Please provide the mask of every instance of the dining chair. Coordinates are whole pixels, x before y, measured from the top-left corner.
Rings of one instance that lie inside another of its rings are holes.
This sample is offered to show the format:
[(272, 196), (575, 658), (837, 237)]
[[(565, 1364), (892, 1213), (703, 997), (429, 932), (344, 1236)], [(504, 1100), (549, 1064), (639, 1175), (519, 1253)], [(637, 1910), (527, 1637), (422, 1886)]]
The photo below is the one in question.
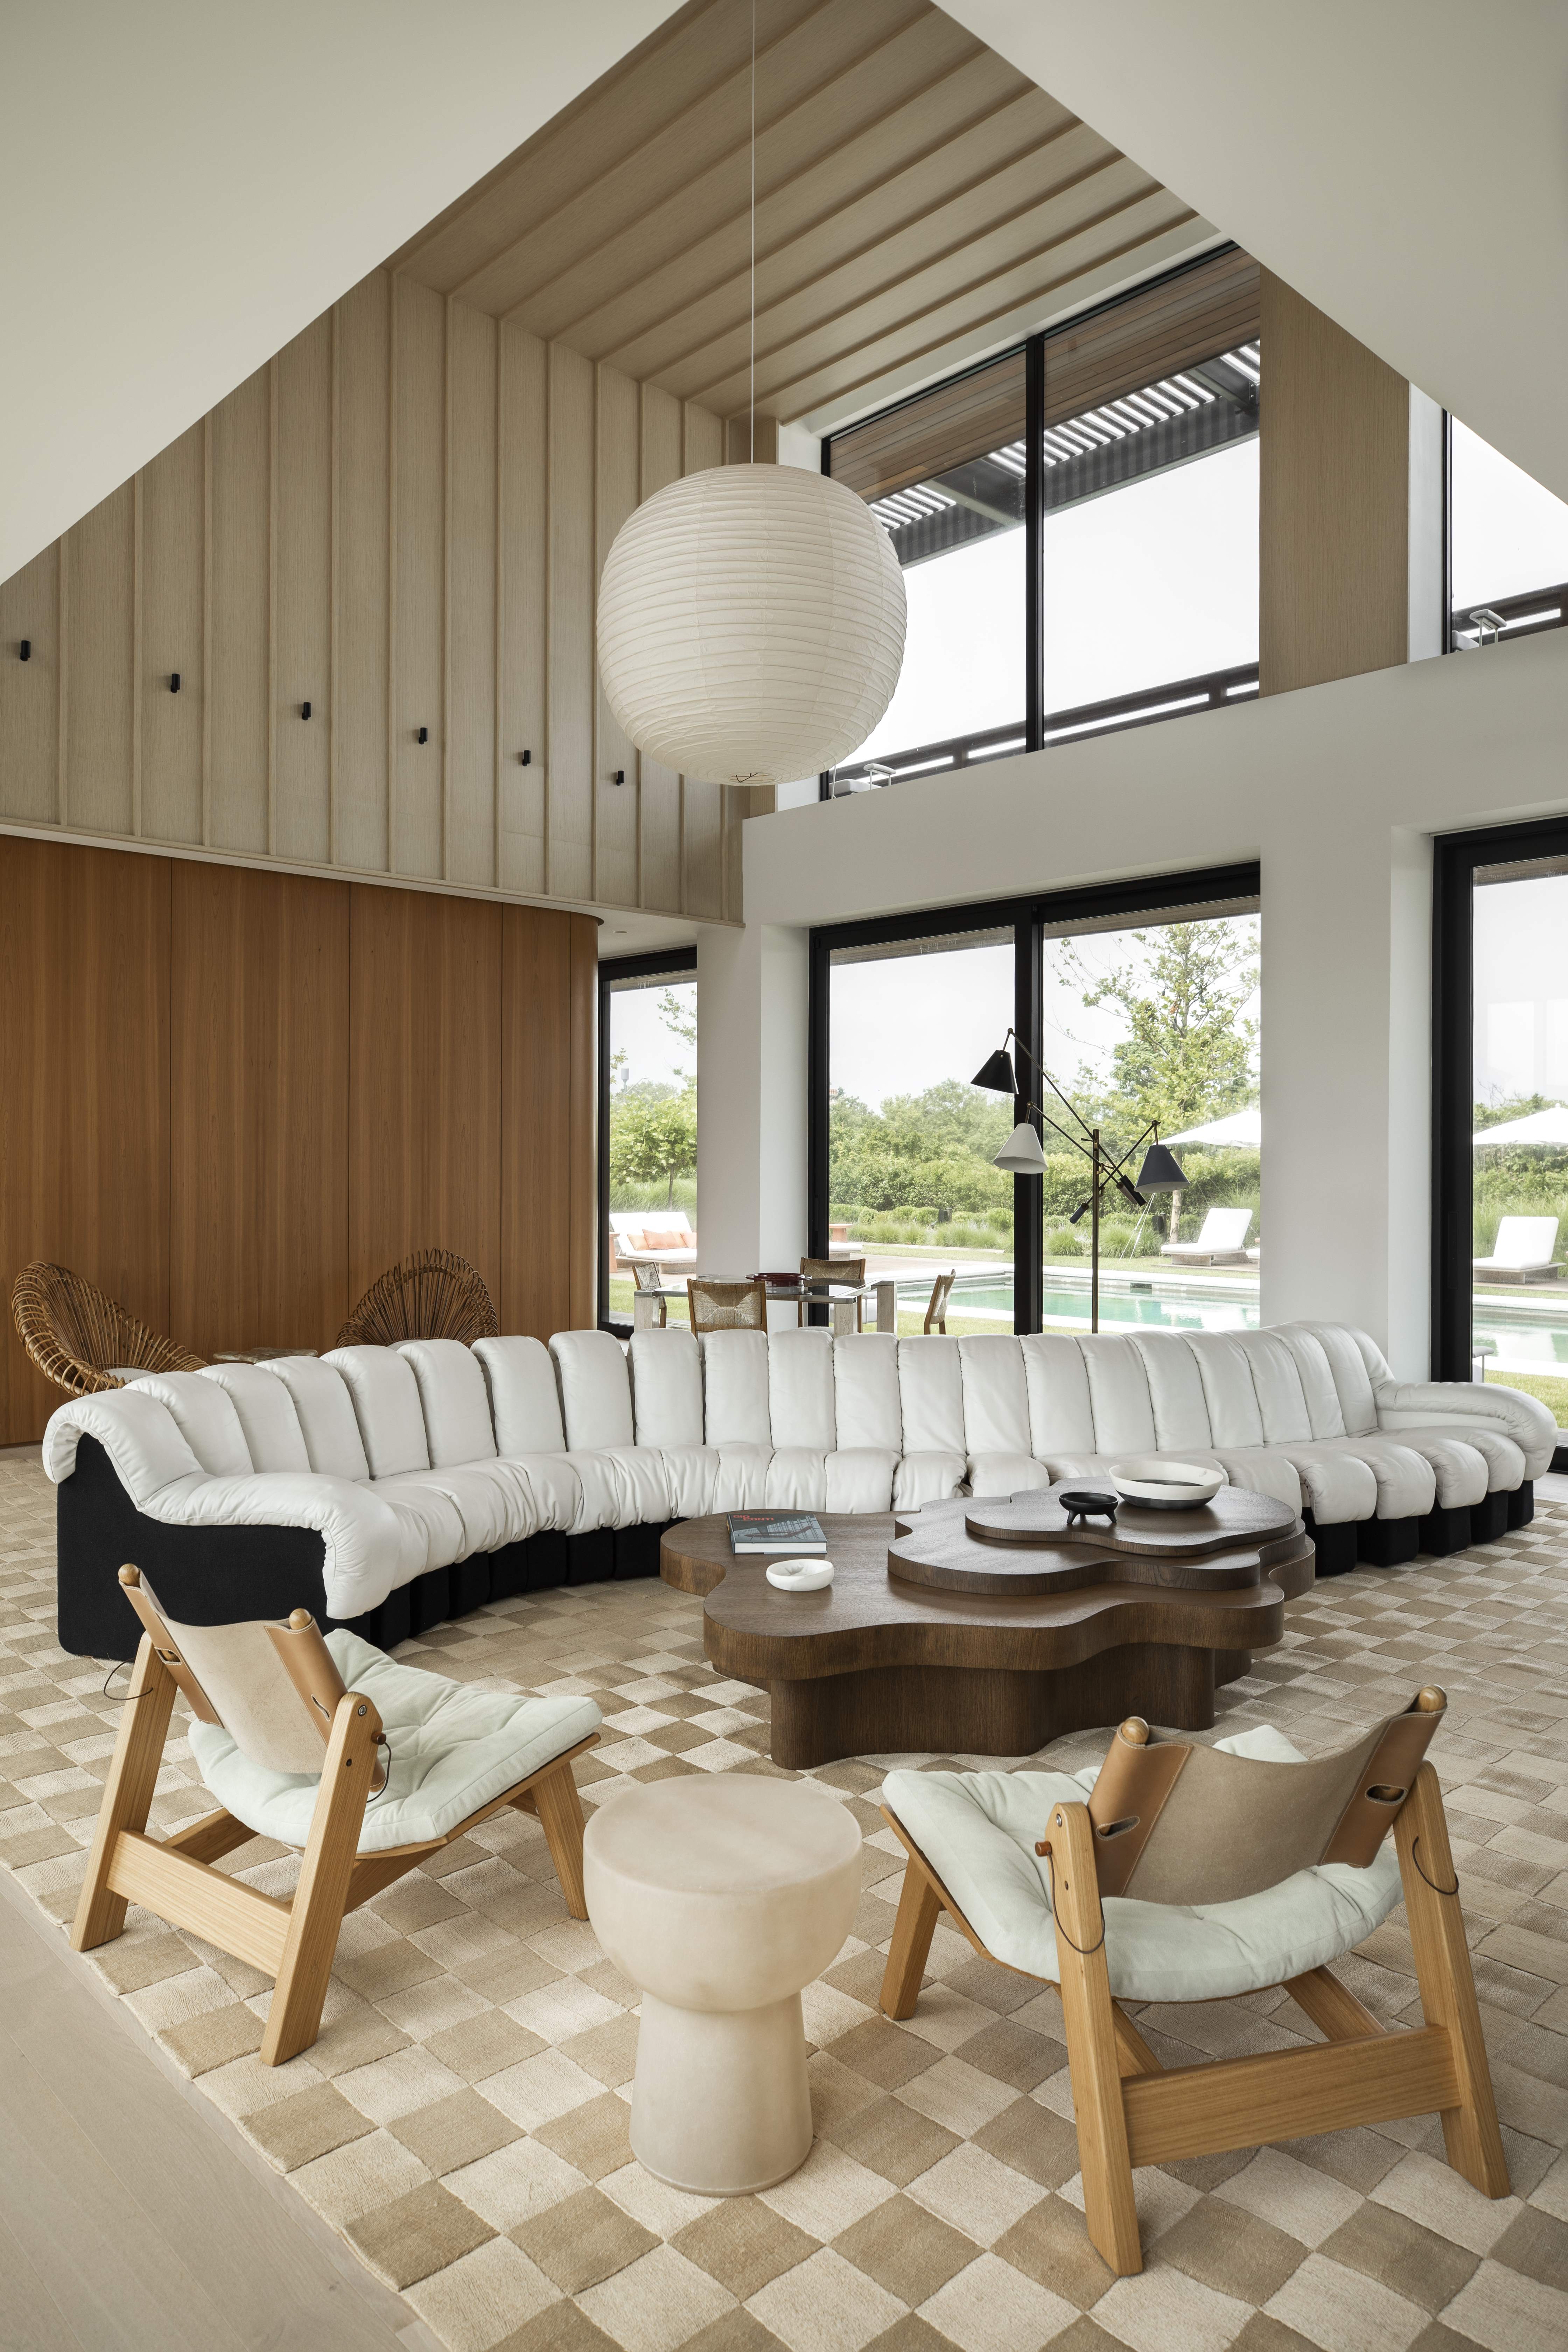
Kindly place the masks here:
[(696, 1336), (729, 1329), (767, 1330), (766, 1283), (759, 1278), (736, 1283), (692, 1276), (687, 1282), (690, 1327)]
[(663, 1269), (656, 1265), (637, 1263), (632, 1266), (637, 1292), (656, 1295), (658, 1304), (658, 1328), (666, 1328), (668, 1318), (668, 1301), (662, 1294)]
[(956, 1267), (936, 1277), (924, 1318), (923, 1330), (928, 1336), (934, 1327), (942, 1335), (946, 1336), (946, 1316), (948, 1301), (956, 1273)]
[[(808, 1283), (831, 1283), (847, 1286), (864, 1286), (867, 1259), (861, 1256), (857, 1258), (819, 1258), (803, 1257), (800, 1262), (800, 1280), (803, 1286)], [(805, 1326), (809, 1301), (804, 1296), (797, 1304), (797, 1323)], [(861, 1330), (863, 1300), (855, 1300), (857, 1334)]]
[[(1102, 1766), (1081, 1772), (890, 1772), (881, 1811), (909, 1855), (880, 2001), (895, 2020), (914, 2014), (935, 1925), (943, 1912), (980, 1955), (1014, 1972), (1057, 1985), (1062, 2004), (1089, 2237), (1113, 2271), (1125, 2276), (1142, 2268), (1132, 2169), (1436, 2112), (1450, 2165), (1489, 2199), (1510, 2190), (1438, 1780), (1425, 1754), (1447, 1703), (1433, 1687), (1341, 1749), (1308, 1759), (1267, 1724), (1211, 1747), (1154, 1738), (1140, 1717), (1122, 1723)], [(1325, 2039), (1322, 2042), (1167, 2070), (1127, 2013), (1126, 2001), (1158, 2003), (1172, 2032), (1168, 2004), (1227, 2000), (1279, 1986)], [(1329, 1969), (1380, 1927), (1403, 1895), (1425, 2024), (1388, 2030)]]

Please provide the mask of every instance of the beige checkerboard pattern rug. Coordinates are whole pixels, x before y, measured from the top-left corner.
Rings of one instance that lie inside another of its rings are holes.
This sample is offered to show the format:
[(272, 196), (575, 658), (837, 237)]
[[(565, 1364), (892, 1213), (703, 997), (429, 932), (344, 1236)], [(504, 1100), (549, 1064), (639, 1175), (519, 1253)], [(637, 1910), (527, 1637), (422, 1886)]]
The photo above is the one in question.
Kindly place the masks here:
[[(1223, 1696), (1222, 1730), (1270, 1719), (1309, 1750), (1330, 1747), (1433, 1678), (1451, 1700), (1436, 1758), (1445, 1786), (1515, 2195), (1489, 2203), (1445, 2167), (1434, 2118), (1144, 2170), (1136, 2177), (1147, 2269), (1116, 2282), (1086, 2241), (1059, 2002), (939, 1929), (917, 2016), (900, 2027), (876, 2008), (901, 1867), (874, 1797), (889, 1759), (844, 1762), (815, 1774), (864, 1831), (865, 1893), (845, 1950), (805, 2000), (817, 2137), (805, 2168), (764, 2196), (710, 2201), (663, 2187), (633, 2160), (626, 2129), (637, 2032), (634, 1991), (564, 1909), (535, 1821), (496, 1817), (347, 1920), (320, 2042), (278, 2071), (257, 2061), (270, 1987), (258, 1973), (132, 1909), (125, 1935), (89, 1961), (212, 2101), (454, 2352), (1081, 2352), (1113, 2344), (1138, 2351), (1542, 2352), (1568, 2342), (1568, 1510), (1543, 1508), (1530, 1528), (1454, 1559), (1333, 1580), (1289, 1607), (1285, 1644)], [(603, 1744), (578, 1767), (586, 1806), (612, 1801), (626, 1783), (694, 1771), (768, 1771), (765, 1696), (705, 1665), (699, 1602), (646, 1580), (510, 1601), (405, 1645), (398, 1654), (458, 1679), (591, 1694), (605, 1715)], [(0, 1856), (50, 1917), (69, 1918), (119, 1715), (99, 1670), (58, 1649), (53, 1622), (53, 1497), (35, 1460), (7, 1457), (0, 1475)], [(1279, 1993), (1211, 2006), (1136, 2011), (1142, 2031), (1167, 2062), (1289, 2046), (1312, 2032)], [(1399, 1912), (1342, 1972), (1380, 2015), (1418, 2021), (1410, 1950)], [(170, 1741), (153, 1826), (169, 1830), (209, 1808), (183, 1741)], [(258, 1840), (225, 1865), (272, 1893), (290, 1889), (294, 1859)], [(1073, 1768), (1104, 1751), (1104, 1734), (1058, 1743), (1049, 1760)]]

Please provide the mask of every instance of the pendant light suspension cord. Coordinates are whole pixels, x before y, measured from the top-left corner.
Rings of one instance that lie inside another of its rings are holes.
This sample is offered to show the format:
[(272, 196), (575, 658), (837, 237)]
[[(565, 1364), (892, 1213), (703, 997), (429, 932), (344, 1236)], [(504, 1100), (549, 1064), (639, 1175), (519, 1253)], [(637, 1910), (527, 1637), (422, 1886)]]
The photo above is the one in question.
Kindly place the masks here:
[(756, 257), (755, 207), (756, 200), (756, 0), (752, 0), (751, 108), (750, 278), (749, 393), (750, 462), (754, 464), (755, 262)]

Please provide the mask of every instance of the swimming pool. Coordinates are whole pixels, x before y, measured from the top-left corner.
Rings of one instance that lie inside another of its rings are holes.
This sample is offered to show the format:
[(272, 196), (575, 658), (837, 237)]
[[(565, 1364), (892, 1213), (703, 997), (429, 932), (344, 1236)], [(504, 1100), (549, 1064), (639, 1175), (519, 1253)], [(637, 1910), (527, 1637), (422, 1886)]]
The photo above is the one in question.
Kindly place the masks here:
[[(1100, 1307), (1100, 1327), (1136, 1327), (1177, 1329), (1237, 1330), (1259, 1328), (1258, 1296), (1228, 1290), (1153, 1286), (1149, 1289), (1133, 1291), (1102, 1283)], [(961, 1276), (952, 1294), (950, 1312), (1012, 1324), (1015, 1309), (1013, 1285), (992, 1276), (966, 1285)], [(1042, 1320), (1047, 1328), (1088, 1326), (1091, 1316), (1088, 1282), (1081, 1286), (1049, 1284), (1042, 1296)], [(900, 1284), (900, 1301), (912, 1305), (929, 1295), (920, 1284)]]

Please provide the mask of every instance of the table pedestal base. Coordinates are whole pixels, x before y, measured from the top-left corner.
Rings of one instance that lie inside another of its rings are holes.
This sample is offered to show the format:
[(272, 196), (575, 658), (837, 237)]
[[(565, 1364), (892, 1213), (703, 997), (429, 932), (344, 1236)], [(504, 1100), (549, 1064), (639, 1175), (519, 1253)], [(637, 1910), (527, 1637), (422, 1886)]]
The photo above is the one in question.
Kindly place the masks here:
[(1072, 1732), (1110, 1726), (1135, 1713), (1163, 1727), (1190, 1731), (1213, 1727), (1215, 1688), (1248, 1672), (1250, 1654), (1161, 1643), (1138, 1643), (1110, 1650), (1070, 1667), (1038, 1672), (892, 1665), (815, 1678), (771, 1681), (771, 1757), (778, 1765), (800, 1770), (854, 1756), (911, 1752), (1012, 1756), (1029, 1754)]
[(811, 2150), (813, 2127), (800, 1994), (753, 2009), (720, 2013), (676, 2007), (643, 1992), (630, 2125), (632, 2151), (646, 2168), (674, 2188), (706, 2196), (752, 2194), (775, 2185), (796, 2170)]

